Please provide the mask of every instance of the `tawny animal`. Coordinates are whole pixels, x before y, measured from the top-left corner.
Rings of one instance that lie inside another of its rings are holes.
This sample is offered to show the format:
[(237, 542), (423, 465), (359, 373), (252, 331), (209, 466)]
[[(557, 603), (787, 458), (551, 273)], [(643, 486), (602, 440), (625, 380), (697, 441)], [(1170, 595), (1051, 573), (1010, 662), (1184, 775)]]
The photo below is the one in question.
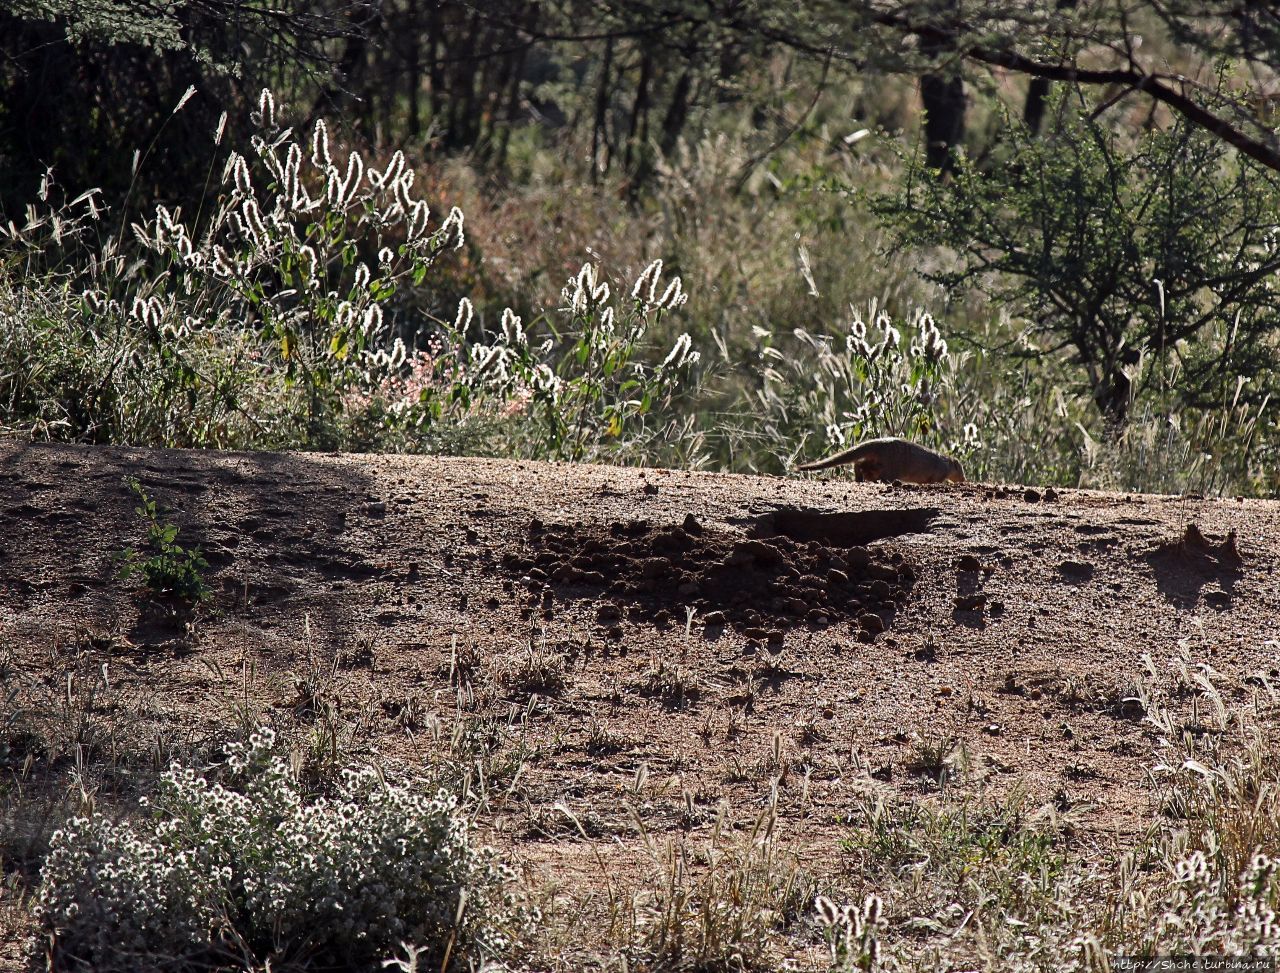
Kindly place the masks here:
[(799, 465), (797, 469), (807, 471), (818, 470), (853, 464), (856, 481), (897, 481), (923, 484), (947, 481), (964, 483), (965, 477), (962, 468), (957, 461), (911, 442), (895, 438), (879, 438), (865, 441), (851, 448), (820, 461)]

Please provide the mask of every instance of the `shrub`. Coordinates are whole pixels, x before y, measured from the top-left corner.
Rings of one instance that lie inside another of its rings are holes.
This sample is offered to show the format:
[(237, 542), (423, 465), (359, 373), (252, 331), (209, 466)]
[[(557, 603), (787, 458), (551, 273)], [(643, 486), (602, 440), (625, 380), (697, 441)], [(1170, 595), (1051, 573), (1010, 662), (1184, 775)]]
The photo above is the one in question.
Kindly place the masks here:
[(227, 189), (208, 227), (202, 230), (158, 206), (154, 220), (132, 228), (141, 245), (172, 266), (159, 277), (158, 293), (145, 298), (161, 331), (214, 322), (258, 332), (260, 354), (270, 354), (286, 387), (299, 387), (304, 411), (302, 437), (307, 445), (334, 445), (332, 417), (341, 410), (341, 395), (347, 387), (404, 362), (404, 343), (390, 340), (390, 315), (397, 290), (408, 283), (422, 284), (431, 265), (445, 249), (462, 246), (464, 216), (455, 207), (437, 228), (431, 228), (429, 203), (413, 195), (414, 172), (397, 151), (380, 171), (367, 165), (357, 151), (336, 162), (325, 122), (317, 121), (305, 146), (280, 119), (271, 92), (263, 91), (256, 119), (262, 132), (251, 140), (251, 156), (230, 152), (222, 173)]
[(445, 253), (463, 246), (463, 214), (455, 206), (437, 226), (424, 199), (413, 196), (415, 172), (397, 152), (378, 170), (354, 150), (341, 162), (323, 119), (302, 139), (288, 126), (269, 91), (263, 91), (248, 152), (229, 151), (222, 167), (223, 192), (213, 213), (189, 219), (160, 205), (126, 235), (95, 243), (102, 214), (92, 192), (59, 206), (49, 178), (26, 224), (0, 227), (0, 403), (9, 426), (46, 438), (170, 446), (332, 447), (487, 452), (536, 458), (646, 457), (665, 447), (673, 462), (687, 460), (698, 442), (661, 416), (697, 357), (686, 334), (658, 365), (646, 360), (645, 337), (651, 326), (687, 300), (679, 277), (662, 281), (662, 261), (650, 263), (625, 302), (611, 301), (611, 288), (592, 263), (583, 267), (564, 291), (565, 306), (526, 324), (510, 309), (487, 335), (464, 297), (453, 326), (423, 311), (430, 269)]
[(149, 557), (130, 547), (121, 553), (122, 566), (117, 577), (126, 580), (140, 575), (148, 590), (157, 595), (172, 595), (192, 603), (208, 598), (210, 593), (201, 573), (208, 565), (199, 548), (187, 549), (177, 544), (178, 526), (162, 522), (155, 500), (148, 496), (136, 478), (129, 478), (129, 486), (140, 502), (134, 511), (147, 522), (147, 544), (151, 552)]
[[(988, 161), (957, 160), (952, 179), (940, 180), (913, 164), (901, 189), (877, 199), (875, 207), (907, 246), (948, 249), (957, 259), (940, 268), (925, 261), (926, 276), (954, 292), (973, 287), (1025, 317), (1028, 332), (1044, 335), (1056, 351), (1069, 350), (1078, 385), (1087, 389), (1108, 422), (1123, 426), (1135, 402), (1148, 393), (1168, 394), (1180, 409), (1211, 410), (1233, 400), (1256, 405), (1274, 399), (1280, 386), (1274, 358), (1280, 323), (1275, 314), (1280, 247), (1273, 226), (1280, 185), (1273, 172), (1230, 154), (1223, 142), (1184, 122), (1153, 129), (1134, 139), (1109, 127), (1098, 115), (1073, 110), (1076, 92), (1060, 95), (1053, 109), (1058, 130), (1042, 138), (1017, 123), (1007, 123), (1005, 139)], [(1037, 354), (1033, 347), (1009, 348), (1016, 357)]]
[(262, 91), (249, 153), (228, 152), (222, 170), (223, 193), (213, 213), (189, 219), (160, 205), (151, 218), (132, 224), (132, 234), (94, 241), (102, 214), (91, 193), (58, 207), (49, 202), (51, 183), (41, 187), (47, 211), (33, 210), (25, 226), (0, 227), (0, 324), (10, 325), (0, 346), (0, 393), (13, 418), (55, 438), (167, 446), (333, 446), (343, 391), (399, 367), (406, 349), (390, 335), (397, 292), (407, 283), (422, 284), (433, 261), (463, 240), (463, 216), (455, 207), (439, 225), (432, 225), (428, 203), (412, 194), (414, 175), (398, 152), (378, 171), (354, 151), (338, 163), (323, 119), (304, 140), (286, 126), (269, 91)]
[(101, 816), (71, 819), (53, 838), (38, 897), (38, 912), (59, 968), (190, 970), (254, 963), (324, 968), (367, 969), (403, 943), (417, 944), (431, 969), (453, 970), (507, 952), (524, 916), (504, 887), (509, 877), (490, 851), (473, 848), (455, 797), (443, 791), (430, 798), (385, 781), (374, 770), (347, 770), (334, 797), (306, 799), (287, 760), (275, 751), (273, 732), (262, 728), (244, 745), (229, 746), (226, 784), (176, 765), (163, 775), (154, 800), (142, 799), (142, 816), (135, 822), (113, 822)]
[(563, 289), (564, 307), (527, 325), (512, 309), (504, 310), (498, 331), (488, 340), (469, 341), (475, 309), (464, 297), (453, 326), (434, 337), (430, 346), (368, 392), (356, 392), (355, 420), (373, 428), (377, 445), (421, 450), (422, 444), (470, 425), (476, 434), (471, 440), (505, 456), (581, 460), (606, 458), (685, 462), (698, 450), (698, 438), (666, 415), (698, 355), (686, 333), (679, 336), (660, 364), (644, 360), (645, 335), (668, 313), (686, 303), (680, 277), (662, 283), (662, 260), (651, 262), (634, 284), (629, 301), (613, 302), (611, 287), (595, 264), (585, 264)]

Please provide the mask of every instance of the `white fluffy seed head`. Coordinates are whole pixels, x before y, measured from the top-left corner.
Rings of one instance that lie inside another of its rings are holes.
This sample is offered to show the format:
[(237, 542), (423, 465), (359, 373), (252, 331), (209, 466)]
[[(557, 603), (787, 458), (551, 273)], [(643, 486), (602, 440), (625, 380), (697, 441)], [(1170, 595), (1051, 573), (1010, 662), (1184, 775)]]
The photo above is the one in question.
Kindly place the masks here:
[(674, 367), (678, 368), (697, 360), (697, 353), (691, 351), (691, 337), (686, 333), (682, 333), (677, 340), (666, 358), (662, 363), (662, 368)]
[(420, 200), (412, 204), (406, 233), (408, 242), (412, 245), (420, 244), (427, 235), (430, 212), (428, 204), (424, 201)]
[(834, 926), (838, 919), (838, 912), (835, 905), (831, 900), (824, 896), (818, 895), (815, 900), (815, 909), (818, 914), (820, 921), (827, 927)]
[(459, 303), (454, 325), (455, 330), (459, 332), (465, 332), (472, 320), (474, 315), (474, 309), (472, 303), (469, 298), (463, 297)]
[(371, 169), (369, 173), (370, 184), (376, 189), (382, 189), (392, 187), (398, 179), (405, 166), (405, 159), (402, 151), (397, 150), (390, 159), (385, 169), (381, 172)]
[(656, 304), (657, 307), (669, 310), (673, 310), (685, 304), (688, 298), (683, 290), (681, 277), (675, 276), (671, 281)]
[(459, 250), (465, 243), (464, 220), (464, 213), (455, 205), (450, 211), (449, 215), (441, 227), (441, 232), (448, 238), (451, 234), (455, 236), (454, 248)]
[(505, 308), (501, 320), (501, 326), (509, 344), (517, 346), (525, 345), (526, 340), (521, 318), (510, 308)]
[(258, 111), (251, 119), (261, 127), (270, 129), (276, 127), (276, 107), (273, 94), (269, 89), (263, 88), (259, 96)]
[(238, 154), (233, 154), (230, 162), (236, 189), (242, 196), (249, 197), (253, 196), (253, 188), (246, 160)]
[(323, 119), (318, 119), (313, 130), (312, 139), (312, 151), (311, 158), (312, 164), (318, 168), (327, 170), (331, 165), (331, 159), (329, 141), (329, 136), (326, 123)]
[(661, 259), (655, 259), (645, 269), (637, 279), (633, 287), (632, 294), (633, 298), (652, 305), (655, 299), (657, 283), (662, 271), (663, 263)]

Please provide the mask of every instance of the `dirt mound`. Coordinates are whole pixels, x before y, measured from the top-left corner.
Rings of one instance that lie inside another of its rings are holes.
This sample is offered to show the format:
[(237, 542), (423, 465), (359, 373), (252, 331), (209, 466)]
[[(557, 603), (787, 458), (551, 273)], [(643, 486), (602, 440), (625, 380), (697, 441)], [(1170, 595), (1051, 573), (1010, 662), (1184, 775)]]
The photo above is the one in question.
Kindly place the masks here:
[[(1180, 538), (1162, 542), (1146, 553), (1145, 558), (1154, 570), (1159, 590), (1172, 602), (1183, 607), (1195, 606), (1201, 599), (1210, 607), (1221, 610), (1231, 606), (1233, 593), (1243, 574), (1244, 561), (1238, 548), (1236, 531), (1230, 530), (1223, 541), (1215, 543), (1205, 536), (1195, 522), (1187, 525)], [(1212, 582), (1217, 582), (1217, 588), (1204, 589)]]
[(504, 555), (501, 564), (532, 592), (553, 590), (562, 598), (607, 596), (597, 612), (597, 621), (613, 631), (625, 608), (629, 618), (669, 625), (678, 606), (695, 609), (701, 622), (709, 627), (730, 625), (749, 638), (781, 644), (783, 628), (803, 623), (819, 628), (846, 620), (865, 642), (884, 630), (913, 589), (917, 573), (898, 551), (858, 546), (836, 547), (818, 540), (796, 540), (784, 533), (758, 537), (705, 528), (690, 514), (679, 524), (656, 525), (644, 520), (616, 521), (600, 525), (546, 524), (534, 519), (528, 527), (529, 549)]
[(1189, 523), (1178, 541), (1167, 541), (1157, 545), (1152, 556), (1153, 561), (1162, 560), (1170, 564), (1178, 564), (1207, 573), (1226, 573), (1239, 576), (1243, 561), (1238, 549), (1236, 532), (1231, 530), (1223, 541), (1215, 544), (1206, 537), (1195, 523)]

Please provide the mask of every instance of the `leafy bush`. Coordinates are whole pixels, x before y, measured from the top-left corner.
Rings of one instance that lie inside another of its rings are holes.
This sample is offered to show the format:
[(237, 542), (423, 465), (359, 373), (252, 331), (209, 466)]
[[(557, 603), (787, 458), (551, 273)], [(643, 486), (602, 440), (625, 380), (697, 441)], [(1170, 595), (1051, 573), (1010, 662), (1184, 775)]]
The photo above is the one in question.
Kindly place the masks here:
[[(1212, 409), (1232, 399), (1257, 405), (1280, 392), (1275, 356), (1280, 320), (1276, 314), (1280, 245), (1273, 216), (1280, 194), (1275, 174), (1229, 153), (1223, 142), (1184, 122), (1132, 138), (1107, 127), (1104, 121), (1069, 107), (1079, 92), (1059, 97), (1054, 112), (1060, 119), (1055, 133), (1042, 137), (1013, 122), (991, 160), (958, 160), (953, 178), (941, 181), (915, 163), (900, 189), (877, 200), (876, 209), (898, 232), (903, 245), (947, 249), (959, 260), (926, 265), (925, 276), (953, 291), (973, 287), (1027, 320), (1030, 333), (1048, 336), (1055, 350), (1069, 349), (1077, 374), (1108, 421), (1121, 425), (1145, 392), (1170, 393), (1180, 408)], [(1007, 350), (1016, 356), (1035, 352), (1016, 344)]]
[(479, 441), (504, 456), (577, 460), (634, 457), (653, 461), (664, 453), (675, 462), (696, 450), (697, 439), (663, 416), (680, 390), (684, 376), (699, 357), (686, 333), (678, 337), (663, 362), (651, 365), (640, 356), (648, 329), (687, 300), (679, 276), (663, 284), (661, 260), (649, 264), (634, 284), (630, 300), (620, 308), (611, 300), (612, 288), (595, 265), (586, 263), (563, 290), (564, 305), (555, 317), (542, 318), (528, 326), (509, 308), (502, 315), (499, 332), (489, 341), (467, 341), (475, 313), (470, 300), (462, 299), (454, 325), (408, 363), (408, 373), (389, 376), (373, 393), (362, 393), (354, 413), (372, 419), (376, 444), (383, 446), (413, 446), (447, 426), (483, 425)]
[(421, 283), (440, 253), (463, 242), (462, 215), (456, 208), (434, 229), (426, 201), (411, 196), (414, 173), (397, 152), (381, 171), (366, 165), (358, 151), (349, 153), (344, 167), (334, 162), (326, 124), (318, 120), (306, 148), (280, 120), (271, 94), (262, 92), (249, 156), (231, 150), (222, 169), (224, 192), (214, 213), (190, 221), (160, 205), (150, 219), (132, 225), (133, 239), (121, 235), (93, 243), (101, 215), (92, 193), (30, 215), (26, 225), (0, 229), (4, 275), (0, 290), (0, 316), (6, 326), (0, 350), (0, 388), (11, 422), (52, 438), (172, 446), (333, 446), (343, 392), (355, 383), (372, 381), (404, 360), (404, 345), (390, 339), (393, 299), (404, 282)]
[(306, 148), (276, 116), (274, 98), (264, 90), (256, 119), (262, 131), (251, 140), (253, 159), (232, 151), (222, 169), (227, 191), (207, 227), (201, 230), (158, 206), (154, 220), (132, 228), (140, 244), (170, 265), (158, 278), (154, 292), (135, 296), (160, 332), (218, 324), (256, 332), (259, 356), (271, 355), (286, 389), (296, 386), (301, 391), (301, 439), (307, 445), (334, 446), (332, 417), (341, 412), (341, 396), (347, 387), (404, 361), (404, 343), (390, 340), (388, 315), (398, 289), (407, 282), (422, 284), (430, 267), (444, 249), (462, 246), (463, 214), (455, 208), (438, 228), (431, 229), (429, 204), (411, 194), (415, 175), (397, 151), (380, 171), (367, 166), (359, 152), (349, 152), (345, 166), (334, 160), (326, 124), (317, 120)]
[(178, 526), (161, 521), (156, 502), (148, 496), (136, 478), (130, 478), (128, 483), (140, 502), (134, 511), (147, 522), (147, 544), (151, 551), (150, 557), (129, 547), (121, 553), (122, 566), (117, 576), (125, 581), (139, 575), (150, 592), (159, 595), (172, 595), (190, 602), (203, 601), (210, 593), (200, 572), (209, 566), (198, 549), (187, 549), (177, 544)]
[(173, 446), (333, 447), (429, 450), (442, 448), (571, 459), (642, 452), (657, 443), (685, 441), (654, 414), (668, 404), (697, 355), (684, 335), (659, 365), (644, 361), (642, 344), (649, 327), (687, 300), (679, 277), (661, 282), (662, 262), (656, 260), (642, 274), (625, 306), (616, 307), (597, 268), (589, 263), (568, 283), (564, 308), (527, 326), (509, 309), (493, 336), (476, 329), (471, 301), (463, 299), (456, 322), (433, 325), (414, 352), (404, 342), (428, 318), (418, 306), (434, 262), (463, 243), (463, 214), (456, 207), (433, 229), (427, 202), (412, 195), (415, 173), (398, 152), (378, 171), (353, 150), (340, 165), (323, 119), (303, 141), (281, 119), (271, 93), (262, 92), (249, 154), (229, 151), (222, 172), (224, 191), (213, 214), (190, 221), (160, 205), (152, 218), (132, 225), (132, 240), (110, 239), (93, 249), (100, 213), (92, 193), (55, 207), (48, 179), (41, 191), (47, 206), (21, 227), (0, 228), (0, 297), (0, 391), (10, 423), (41, 437)]
[(628, 452), (651, 455), (660, 443), (669, 448), (678, 444), (679, 432), (660, 423), (655, 430), (646, 423), (658, 405), (669, 405), (686, 368), (699, 360), (686, 333), (679, 336), (661, 364), (650, 365), (638, 356), (645, 333), (667, 313), (686, 303), (679, 276), (661, 286), (662, 260), (650, 264), (633, 284), (630, 303), (619, 311), (611, 301), (611, 289), (592, 264), (584, 265), (563, 291), (562, 322), (547, 321), (549, 336), (537, 345), (512, 311), (503, 315), (501, 340), (471, 347), (469, 369), (474, 388), (527, 406), (537, 452), (556, 458), (578, 460)]
[(264, 963), (312, 968), (369, 969), (403, 943), (415, 944), (431, 969), (452, 970), (508, 952), (526, 917), (504, 887), (510, 876), (489, 851), (473, 848), (455, 797), (443, 791), (430, 798), (385, 781), (374, 770), (347, 770), (334, 797), (306, 799), (287, 760), (276, 752), (273, 732), (262, 728), (244, 745), (230, 745), (225, 784), (176, 765), (162, 776), (157, 796), (142, 800), (142, 815), (137, 822), (114, 822), (99, 816), (71, 819), (53, 838), (38, 897), (38, 915), (50, 939), (57, 968), (189, 970)]

